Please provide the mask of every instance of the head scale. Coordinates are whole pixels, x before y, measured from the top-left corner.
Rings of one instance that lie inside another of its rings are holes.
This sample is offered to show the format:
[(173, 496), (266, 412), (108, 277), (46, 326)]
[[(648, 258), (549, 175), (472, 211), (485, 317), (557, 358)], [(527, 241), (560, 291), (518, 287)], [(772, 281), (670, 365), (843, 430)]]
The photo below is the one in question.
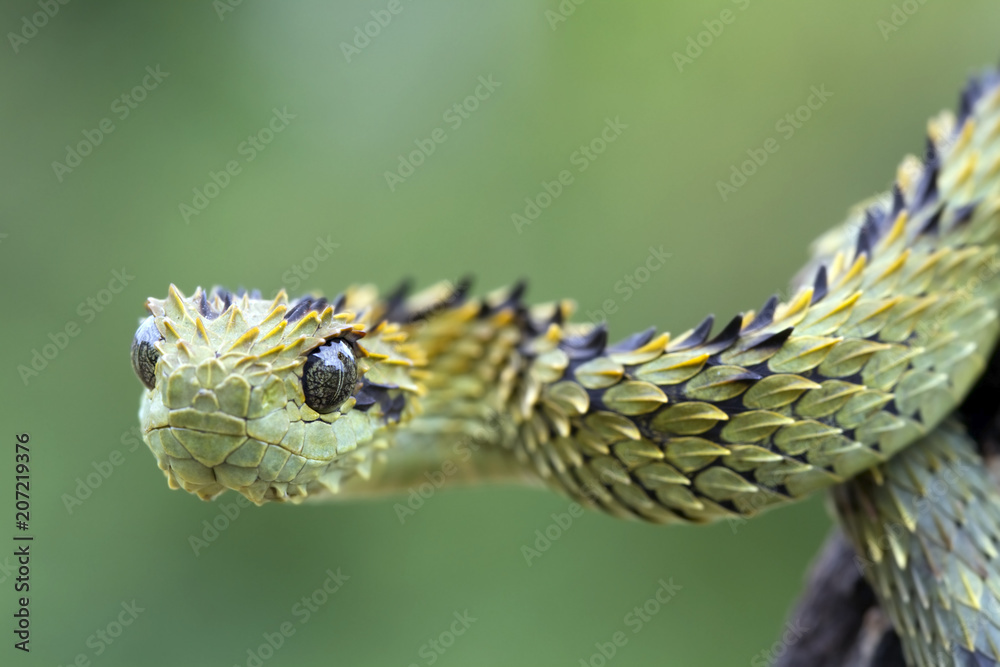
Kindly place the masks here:
[(335, 491), (343, 476), (367, 475), (389, 429), (418, 410), (417, 397), (424, 390), (412, 376), (412, 368), (423, 363), (418, 349), (406, 343), (404, 334), (396, 324), (384, 321), (372, 289), (355, 289), (331, 305), (324, 299), (304, 298), (290, 305), (283, 290), (273, 301), (246, 294), (235, 295), (217, 288), (207, 295), (200, 287), (188, 298), (172, 285), (166, 299), (148, 299), (149, 316), (141, 324), (132, 343), (133, 368), (146, 388), (141, 399), (140, 416), (144, 437), (171, 485), (209, 499), (231, 488), (258, 504), (270, 500), (301, 501), (307, 497)]

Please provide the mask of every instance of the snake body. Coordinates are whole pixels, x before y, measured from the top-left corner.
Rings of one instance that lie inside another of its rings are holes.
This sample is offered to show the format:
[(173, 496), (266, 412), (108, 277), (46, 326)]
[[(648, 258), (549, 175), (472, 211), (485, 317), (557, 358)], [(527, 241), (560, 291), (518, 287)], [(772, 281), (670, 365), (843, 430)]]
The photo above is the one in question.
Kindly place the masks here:
[(609, 345), (605, 327), (571, 323), (572, 302), (526, 306), (521, 285), (473, 298), (465, 284), (442, 283), (411, 297), (404, 288), (383, 298), (372, 287), (351, 287), (332, 301), (311, 295), (297, 300), (199, 288), (189, 297), (172, 285), (166, 298), (147, 300), (149, 314), (133, 341), (133, 364), (145, 386), (139, 412), (145, 439), (171, 484), (209, 499), (231, 488), (257, 503), (359, 496), (402, 491), (440, 470), (453, 482), (509, 481), (548, 486), (611, 515), (662, 523), (704, 522), (754, 513), (834, 486), (837, 512), (901, 638), (910, 664), (995, 664), (1000, 658), (998, 549), (1000, 524), (997, 494), (969, 437), (947, 418), (982, 374), (999, 334), (1000, 75), (991, 71), (974, 78), (964, 91), (957, 114), (943, 113), (929, 123), (926, 159), (904, 159), (891, 192), (857, 208), (848, 220), (819, 239), (789, 298), (773, 297), (758, 310), (738, 315), (712, 335), (712, 317), (677, 337), (650, 329)]

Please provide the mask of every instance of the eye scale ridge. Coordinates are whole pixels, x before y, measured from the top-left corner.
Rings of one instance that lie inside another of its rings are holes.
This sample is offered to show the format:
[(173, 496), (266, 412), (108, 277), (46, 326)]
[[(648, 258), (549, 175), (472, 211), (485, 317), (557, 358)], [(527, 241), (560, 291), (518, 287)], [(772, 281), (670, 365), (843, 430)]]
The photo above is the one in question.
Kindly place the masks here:
[(1000, 522), (1000, 495), (970, 437), (952, 416), (989, 365), (1000, 330), (1000, 282), (995, 275), (1000, 245), (1000, 75), (991, 70), (972, 79), (960, 98), (957, 115), (943, 113), (929, 123), (925, 159), (904, 158), (890, 192), (851, 211), (849, 218), (818, 238), (786, 298), (772, 297), (757, 311), (742, 312), (716, 328), (714, 315), (677, 336), (650, 328), (609, 345), (606, 326), (574, 322), (572, 301), (530, 305), (525, 280), (478, 297), (468, 280), (439, 283), (414, 294), (408, 281), (383, 297), (370, 285), (347, 286), (331, 299), (316, 295), (264, 299), (259, 292), (196, 289), (188, 296), (171, 284), (165, 299), (151, 298), (130, 350), (133, 367), (143, 386), (139, 415), (144, 438), (171, 485), (209, 500), (231, 489), (258, 504), (361, 497), (402, 492), (451, 460), (455, 441), (476, 444), (449, 480), (466, 484), (501, 482), (547, 487), (612, 516), (661, 523), (703, 523), (744, 518), (830, 489), (839, 521), (866, 567), (865, 574), (899, 634), (906, 660), (913, 665), (965, 664), (971, 655), (984, 664), (1000, 664)]

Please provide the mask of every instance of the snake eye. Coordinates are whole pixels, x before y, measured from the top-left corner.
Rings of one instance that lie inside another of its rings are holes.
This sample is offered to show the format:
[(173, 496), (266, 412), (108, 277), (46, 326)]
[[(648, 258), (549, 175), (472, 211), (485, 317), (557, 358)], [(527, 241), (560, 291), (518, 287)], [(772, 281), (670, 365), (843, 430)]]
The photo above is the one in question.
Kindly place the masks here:
[(310, 353), (304, 365), (302, 379), (302, 387), (306, 404), (318, 413), (322, 414), (332, 412), (354, 393), (358, 377), (356, 361), (351, 347), (344, 340), (336, 339)]
[(163, 338), (156, 327), (154, 317), (149, 315), (140, 325), (134, 337), (131, 347), (131, 359), (133, 368), (140, 381), (149, 389), (153, 389), (155, 385), (155, 372), (156, 364), (160, 357), (160, 353), (155, 347), (155, 343)]

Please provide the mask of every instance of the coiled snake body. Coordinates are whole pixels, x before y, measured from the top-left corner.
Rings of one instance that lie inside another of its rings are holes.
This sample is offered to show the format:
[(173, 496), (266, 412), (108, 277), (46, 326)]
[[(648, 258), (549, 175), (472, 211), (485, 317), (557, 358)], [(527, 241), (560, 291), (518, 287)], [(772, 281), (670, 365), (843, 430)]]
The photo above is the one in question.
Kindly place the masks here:
[(383, 299), (370, 287), (352, 288), (331, 301), (318, 297), (261, 299), (259, 295), (197, 290), (188, 297), (172, 286), (165, 300), (152, 298), (132, 346), (133, 367), (144, 384), (140, 415), (145, 438), (171, 484), (210, 499), (230, 488), (258, 503), (403, 491), (429, 471), (448, 468), (450, 479), (470, 482), (497, 480), (549, 486), (615, 516), (659, 522), (702, 522), (748, 515), (834, 485), (837, 513), (913, 665), (996, 664), (1000, 659), (1000, 498), (973, 441), (949, 415), (983, 372), (999, 334), (1000, 74), (988, 72), (969, 82), (956, 115), (944, 113), (929, 124), (927, 158), (903, 161), (892, 192), (861, 207), (848, 221), (821, 237), (789, 300), (773, 298), (757, 311), (738, 315), (712, 336), (712, 317), (679, 337), (648, 330), (609, 346), (603, 326), (570, 324), (570, 302), (527, 307), (520, 286), (473, 299), (464, 285), (441, 284), (412, 297), (403, 289)]

